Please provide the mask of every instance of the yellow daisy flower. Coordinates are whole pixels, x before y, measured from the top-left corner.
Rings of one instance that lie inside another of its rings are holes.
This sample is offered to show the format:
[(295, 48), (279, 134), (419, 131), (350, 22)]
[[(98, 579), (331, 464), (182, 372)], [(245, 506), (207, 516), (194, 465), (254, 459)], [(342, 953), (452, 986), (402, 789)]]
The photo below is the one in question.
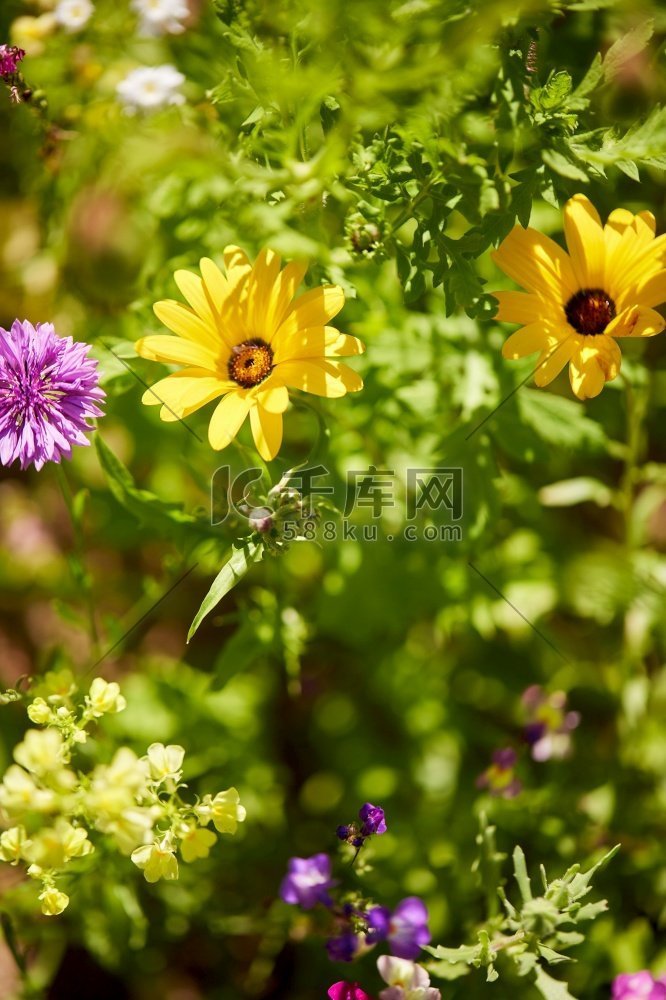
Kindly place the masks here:
[(363, 344), (357, 338), (341, 333), (328, 323), (344, 306), (344, 292), (336, 285), (320, 286), (293, 298), (307, 270), (306, 264), (290, 263), (280, 271), (280, 259), (271, 249), (262, 250), (253, 266), (240, 248), (230, 245), (223, 253), (226, 275), (207, 257), (200, 261), (201, 277), (182, 269), (173, 276), (188, 305), (170, 300), (155, 303), (154, 313), (177, 336), (151, 335), (137, 341), (136, 352), (146, 359), (186, 366), (161, 380), (145, 393), (142, 401), (148, 405), (163, 405), (159, 416), (167, 422), (183, 418), (221, 396), (209, 423), (209, 442), (214, 449), (222, 450), (234, 439), (249, 413), (254, 442), (262, 458), (269, 461), (277, 455), (282, 441), (282, 415), (289, 403), (288, 389), (297, 389), (326, 397), (339, 397), (362, 388), (362, 378), (337, 358), (363, 353)]
[(621, 369), (621, 353), (615, 338), (652, 336), (664, 330), (665, 320), (653, 308), (666, 300), (666, 234), (655, 238), (655, 217), (647, 211), (635, 215), (624, 209), (614, 210), (603, 227), (598, 213), (586, 196), (577, 194), (564, 206), (564, 224), (568, 255), (557, 243), (531, 228), (515, 227), (492, 256), (500, 268), (527, 291), (502, 291), (493, 293), (500, 303), (497, 319), (524, 325), (507, 339), (502, 350), (505, 358), (516, 359), (540, 351), (535, 381), (538, 386), (548, 385), (569, 362), (570, 385), (580, 400), (597, 396), (607, 381), (614, 379)]

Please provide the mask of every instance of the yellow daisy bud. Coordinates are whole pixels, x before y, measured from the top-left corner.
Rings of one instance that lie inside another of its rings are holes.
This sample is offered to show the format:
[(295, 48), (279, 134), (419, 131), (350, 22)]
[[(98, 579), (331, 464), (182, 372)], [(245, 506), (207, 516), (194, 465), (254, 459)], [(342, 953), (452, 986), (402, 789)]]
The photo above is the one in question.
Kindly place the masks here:
[(39, 725), (44, 725), (51, 719), (51, 709), (43, 698), (37, 697), (27, 709), (27, 714), (31, 721)]

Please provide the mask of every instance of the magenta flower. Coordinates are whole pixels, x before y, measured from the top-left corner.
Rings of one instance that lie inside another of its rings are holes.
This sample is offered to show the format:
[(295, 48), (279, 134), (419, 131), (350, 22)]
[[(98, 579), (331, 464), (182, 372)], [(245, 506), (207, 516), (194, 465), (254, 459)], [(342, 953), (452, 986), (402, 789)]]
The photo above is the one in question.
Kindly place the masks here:
[(398, 904), (393, 913), (386, 907), (375, 907), (369, 910), (367, 916), (368, 926), (367, 941), (372, 944), (387, 939), (391, 954), (399, 958), (413, 960), (418, 957), (422, 947), (429, 943), (431, 937), (428, 925), (428, 911), (422, 900), (417, 897), (407, 897)]
[(0, 44), (0, 77), (5, 80), (9, 80), (16, 74), (19, 65), (25, 56), (25, 51), (17, 46), (11, 46), (4, 44)]
[(332, 1000), (373, 1000), (365, 991), (361, 989), (357, 983), (351, 984), (341, 981), (332, 985), (328, 991), (328, 997)]
[(87, 420), (103, 415), (98, 405), (106, 396), (98, 384), (97, 362), (87, 357), (89, 345), (58, 336), (49, 322), (34, 326), (29, 322), (16, 320), (8, 332), (0, 327), (0, 464), (8, 466), (18, 459), (23, 470), (33, 464), (38, 471), (47, 461), (60, 462), (62, 457), (71, 458), (72, 445), (89, 445), (85, 433), (93, 429)]
[(666, 983), (663, 978), (655, 979), (649, 971), (644, 970), (634, 973), (624, 973), (619, 975), (614, 979), (612, 987), (612, 1000), (666, 1000)]
[(507, 747), (494, 751), (491, 764), (476, 780), (476, 787), (487, 789), (494, 797), (512, 798), (516, 797), (522, 789), (522, 784), (515, 774), (514, 770), (517, 763), (517, 753), (511, 748)]
[(280, 895), (283, 900), (290, 904), (300, 905), (303, 909), (312, 909), (318, 902), (326, 906), (331, 906), (331, 901), (328, 891), (335, 883), (331, 878), (331, 861), (327, 854), (321, 853), (307, 858), (294, 857), (290, 859), (288, 865), (288, 872), (280, 885)]
[(362, 823), (361, 835), (365, 837), (375, 834), (380, 835), (387, 831), (387, 827), (384, 810), (380, 807), (375, 806), (369, 803), (365, 803), (361, 808), (359, 812), (359, 817)]

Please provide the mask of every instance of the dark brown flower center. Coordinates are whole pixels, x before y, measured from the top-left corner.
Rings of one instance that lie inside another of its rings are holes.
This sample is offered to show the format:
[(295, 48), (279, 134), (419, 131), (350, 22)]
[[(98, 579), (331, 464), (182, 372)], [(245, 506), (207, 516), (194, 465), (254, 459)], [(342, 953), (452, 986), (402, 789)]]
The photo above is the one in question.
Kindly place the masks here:
[(250, 388), (260, 383), (266, 379), (272, 370), (273, 366), (273, 352), (270, 346), (261, 338), (254, 338), (235, 346), (228, 362), (228, 376), (243, 388)]
[(571, 297), (565, 307), (565, 312), (568, 323), (578, 332), (585, 335), (594, 335), (601, 334), (616, 315), (616, 308), (613, 299), (602, 289), (581, 289)]

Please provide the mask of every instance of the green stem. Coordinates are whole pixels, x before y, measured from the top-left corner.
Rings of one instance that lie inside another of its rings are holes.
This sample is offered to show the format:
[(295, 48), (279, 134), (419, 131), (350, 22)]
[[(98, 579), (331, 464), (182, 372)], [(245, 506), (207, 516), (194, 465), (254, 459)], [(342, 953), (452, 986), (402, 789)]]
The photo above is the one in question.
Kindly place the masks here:
[(57, 480), (71, 521), (74, 541), (74, 553), (70, 560), (70, 565), (75, 581), (81, 588), (88, 620), (90, 634), (94, 653), (99, 652), (99, 636), (95, 616), (95, 605), (90, 581), (90, 577), (85, 568), (85, 540), (79, 517), (75, 509), (75, 499), (66, 475), (60, 463), (55, 466)]

